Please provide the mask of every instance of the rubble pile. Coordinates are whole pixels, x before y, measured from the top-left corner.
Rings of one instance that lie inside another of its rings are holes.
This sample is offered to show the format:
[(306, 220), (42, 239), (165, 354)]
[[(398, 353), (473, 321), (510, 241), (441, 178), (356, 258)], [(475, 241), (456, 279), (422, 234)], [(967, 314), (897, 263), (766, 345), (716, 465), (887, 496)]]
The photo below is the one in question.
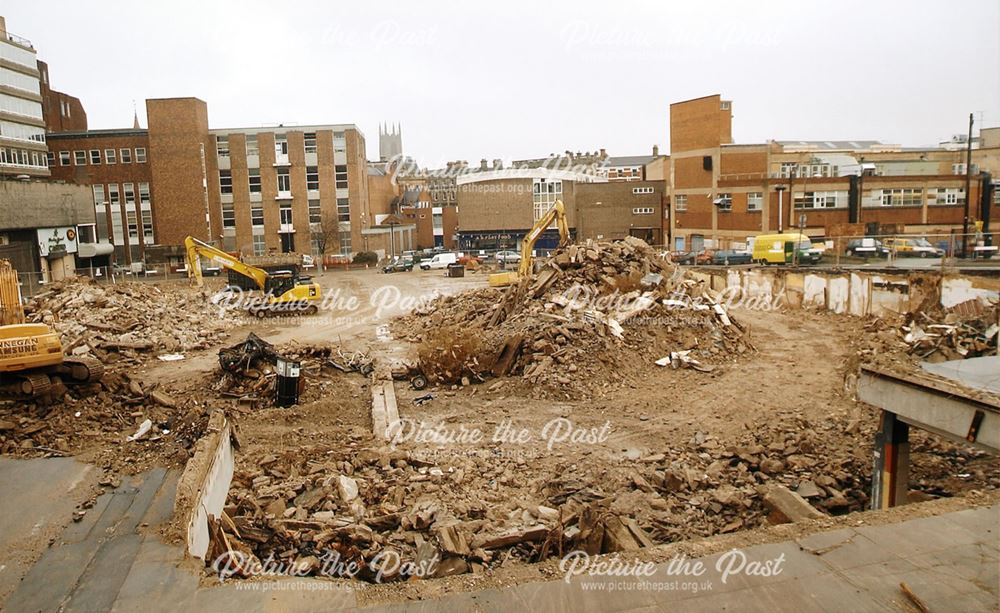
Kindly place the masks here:
[(673, 360), (680, 365), (714, 365), (730, 361), (752, 348), (744, 328), (727, 313), (717, 294), (676, 267), (641, 239), (630, 237), (615, 243), (588, 241), (556, 250), (539, 273), (506, 289), (488, 288), (440, 298), (393, 323), (396, 335), (417, 343), (430, 343), (434, 347), (420, 349), (425, 355), (449, 351), (434, 338), (438, 330), (454, 330), (466, 337), (475, 337), (483, 352), (474, 363), (446, 369), (420, 364), (431, 383), (456, 383), (464, 376), (486, 371), (494, 376), (518, 374), (530, 383), (574, 392), (608, 384), (680, 351), (688, 360)]
[[(786, 488), (802, 497), (821, 514), (839, 515), (867, 508), (870, 485), (872, 425), (844, 419), (807, 419), (802, 411), (784, 411), (726, 441), (700, 431), (687, 440), (640, 455), (611, 452), (564, 458), (531, 446), (514, 455), (499, 447), (371, 447), (371, 437), (360, 429), (344, 432), (338, 445), (314, 444), (240, 459), (222, 518), (216, 526), (219, 545), (285, 564), (297, 563), (313, 574), (321, 574), (325, 556), (335, 550), (344, 562), (354, 561), (364, 570), (357, 578), (372, 580), (371, 566), (388, 556), (420, 567), (422, 561), (438, 559), (434, 576), (481, 572), (510, 560), (531, 563), (579, 548), (593, 554), (624, 551), (768, 525), (772, 512), (767, 497), (775, 488)], [(914, 439), (913, 486), (939, 496), (957, 493), (954, 477), (973, 472), (979, 483), (1000, 484), (1000, 467), (992, 467), (986, 453), (948, 445), (941, 449)]]
[(147, 384), (126, 373), (107, 373), (101, 382), (71, 389), (60, 403), (37, 406), (28, 411), (22, 403), (0, 404), (0, 453), (14, 455), (74, 455), (90, 452), (96, 453), (93, 463), (128, 473), (138, 472), (152, 465), (183, 465), (207, 425), (208, 406), (196, 398), (173, 396), (154, 384)]
[(964, 359), (996, 354), (998, 338), (1000, 331), (1000, 304), (989, 304), (979, 299), (974, 299), (947, 309), (939, 307), (927, 307), (893, 321), (875, 317), (869, 319), (865, 324), (862, 336), (858, 340), (858, 361), (888, 367), (896, 366), (906, 369), (919, 361), (936, 362)]
[(59, 282), (33, 297), (25, 308), (30, 321), (48, 324), (60, 333), (65, 353), (76, 355), (92, 354), (108, 364), (123, 357), (140, 362), (145, 355), (169, 354), (207, 348), (224, 336), (229, 325), (217, 312), (202, 293), (186, 287), (139, 283), (98, 284), (87, 278)]

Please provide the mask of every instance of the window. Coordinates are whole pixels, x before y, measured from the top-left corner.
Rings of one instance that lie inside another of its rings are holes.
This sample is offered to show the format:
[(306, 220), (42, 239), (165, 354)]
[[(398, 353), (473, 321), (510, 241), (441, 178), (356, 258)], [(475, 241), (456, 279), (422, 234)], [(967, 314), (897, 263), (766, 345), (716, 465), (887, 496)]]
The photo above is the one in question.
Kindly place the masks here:
[(885, 189), (881, 190), (881, 206), (918, 206), (922, 204), (922, 189), (916, 188), (900, 188), (898, 189)]
[(135, 158), (137, 163), (146, 163), (146, 148), (135, 148)]
[(120, 152), (120, 159), (122, 164), (130, 164), (132, 160), (131, 149), (127, 148), (121, 148), (119, 154)]
[(305, 153), (317, 153), (317, 141), (315, 132), (304, 133), (304, 147)]
[(352, 252), (351, 235), (351, 231), (340, 231), (339, 234), (340, 254), (345, 255), (350, 255)]
[(224, 228), (235, 228), (236, 226), (235, 208), (233, 203), (222, 203), (222, 224)]
[(952, 164), (952, 174), (957, 175), (962, 175), (966, 174), (966, 163), (958, 163), (956, 164)]
[(682, 212), (687, 210), (687, 195), (675, 195), (674, 199), (675, 203), (675, 211), (680, 211)]
[(90, 151), (90, 164), (97, 165), (101, 164), (101, 155), (100, 150), (96, 149)]
[(252, 240), (253, 249), (254, 255), (258, 256), (265, 255), (266, 251), (266, 247), (265, 238), (263, 235), (253, 235)]
[(557, 200), (561, 199), (562, 195), (562, 182), (558, 180), (549, 181), (545, 179), (535, 179), (533, 185), (533, 217), (536, 222), (551, 209)]
[(140, 203), (145, 205), (149, 205), (151, 201), (150, 196), (150, 187), (149, 183), (139, 183), (139, 191)]
[(287, 156), (288, 152), (287, 136), (284, 134), (275, 134), (275, 153), (276, 157)]
[(224, 169), (219, 171), (220, 173), (220, 194), (233, 194), (233, 188), (231, 170)]
[(246, 135), (246, 154), (248, 157), (253, 156), (259, 156), (258, 142), (256, 134)]
[(49, 151), (48, 153), (47, 151), (46, 162), (46, 166), (50, 167), (55, 166), (55, 153), (51, 151)]
[(105, 199), (104, 184), (96, 184), (92, 186), (93, 191), (93, 195), (95, 207), (100, 208), (105, 206)]
[(249, 175), (248, 179), (249, 187), (249, 191), (252, 193), (261, 193), (261, 180), (260, 173), (259, 169), (249, 169)]
[(135, 205), (135, 192), (133, 183), (124, 183), (123, 185), (124, 199), (126, 204)]
[(939, 188), (936, 190), (931, 190), (933, 199), (931, 204), (940, 205), (956, 205), (965, 203), (965, 192), (964, 188)]
[(308, 201), (308, 206), (309, 222), (312, 224), (318, 224), (322, 223), (321, 208), (320, 200), (312, 199)]
[(780, 166), (779, 173), (779, 177), (784, 178), (788, 178), (792, 177), (795, 173), (798, 165), (796, 162), (782, 162)]
[(74, 162), (76, 166), (83, 166), (87, 164), (87, 155), (85, 151), (81, 151), (77, 150), (79, 151), (74, 151)]
[(136, 212), (134, 208), (130, 208), (126, 210), (126, 215), (128, 234), (130, 238), (138, 238), (138, 221)]
[(153, 220), (151, 211), (148, 207), (141, 209), (141, 217), (143, 229), (143, 239), (145, 244), (149, 244), (154, 243)]
[(343, 189), (348, 188), (348, 173), (346, 165), (337, 165), (335, 168), (335, 183), (337, 189)]
[(307, 190), (319, 190), (319, 176), (318, 167), (311, 166), (306, 168), (306, 172)]
[(71, 157), (69, 151), (59, 151), (60, 166), (69, 166), (71, 162)]
[(337, 153), (346, 153), (346, 137), (345, 132), (334, 132), (333, 140), (334, 152)]
[(105, 149), (105, 164), (117, 164), (117, 157), (115, 149)]
[(721, 212), (730, 212), (732, 209), (732, 193), (719, 193), (716, 199), (718, 202), (717, 209)]
[(731, 110), (731, 101), (720, 101), (720, 110), (725, 111), (727, 111)]
[(279, 170), (277, 174), (277, 188), (280, 195), (283, 192), (291, 192), (289, 169), (285, 168)]
[(337, 198), (337, 205), (338, 221), (343, 222), (350, 222), (350, 215), (349, 198)]
[(263, 207), (258, 205), (259, 206), (251, 206), (251, 224), (254, 226), (264, 226), (264, 212)]
[(632, 209), (632, 215), (650, 215), (654, 213), (654, 208), (650, 207), (640, 207)]
[(217, 135), (216, 140), (217, 156), (220, 158), (228, 158), (230, 154), (228, 139), (228, 136), (222, 135)]
[(845, 207), (847, 204), (847, 192), (798, 192), (793, 195), (795, 208), (806, 209), (815, 209)]
[(654, 187), (639, 187), (631, 189), (634, 195), (645, 194), (650, 194), (654, 193)]
[(759, 211), (762, 209), (763, 201), (763, 192), (751, 192), (747, 194), (747, 211)]
[(108, 201), (112, 206), (116, 206), (120, 205), (120, 199), (119, 188), (118, 184), (108, 184)]
[(290, 201), (282, 204), (279, 208), (279, 221), (280, 225), (285, 226), (290, 226), (293, 224), (292, 217), (292, 210)]

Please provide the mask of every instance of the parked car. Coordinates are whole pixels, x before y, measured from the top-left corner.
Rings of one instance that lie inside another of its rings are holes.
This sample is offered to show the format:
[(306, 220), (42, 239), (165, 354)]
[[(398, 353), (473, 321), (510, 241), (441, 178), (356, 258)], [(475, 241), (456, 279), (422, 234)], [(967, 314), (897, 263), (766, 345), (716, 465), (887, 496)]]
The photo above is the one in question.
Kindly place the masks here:
[(394, 258), (382, 268), (383, 273), (390, 273), (407, 271), (412, 271), (414, 265), (412, 257), (398, 256)]
[(890, 251), (895, 252), (896, 257), (919, 257), (923, 258), (934, 257), (942, 257), (946, 254), (944, 250), (934, 246), (925, 238), (919, 237), (912, 238), (908, 237), (887, 237), (884, 242), (884, 246)]
[(678, 264), (694, 264), (696, 254), (693, 252), (677, 251), (673, 251), (669, 253), (671, 261)]
[(450, 264), (456, 263), (458, 259), (458, 255), (455, 253), (438, 253), (432, 258), (421, 262), (420, 267), (422, 270), (445, 269)]
[(727, 250), (722, 250), (712, 253), (712, 264), (723, 265), (749, 264), (752, 260), (751, 254), (745, 251)]
[(848, 242), (846, 250), (846, 255), (857, 257), (887, 257), (889, 251), (880, 240), (872, 238), (859, 238), (852, 239)]
[(496, 258), (497, 262), (510, 263), (520, 263), (521, 259), (521, 255), (515, 251), (505, 250), (507, 251), (500, 251), (496, 253)]

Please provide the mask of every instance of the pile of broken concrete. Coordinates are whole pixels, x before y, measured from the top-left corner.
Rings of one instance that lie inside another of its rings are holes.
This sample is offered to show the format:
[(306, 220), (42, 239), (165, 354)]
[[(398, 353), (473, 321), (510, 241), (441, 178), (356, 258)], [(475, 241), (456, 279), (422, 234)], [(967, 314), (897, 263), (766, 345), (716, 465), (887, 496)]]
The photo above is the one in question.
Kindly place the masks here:
[[(412, 448), (372, 448), (370, 435), (361, 429), (345, 432), (339, 445), (308, 445), (257, 458), (242, 458), (223, 514), (215, 527), (220, 554), (234, 550), (287, 565), (298, 564), (307, 574), (324, 575), (331, 553), (363, 570), (355, 578), (372, 581), (380, 563), (389, 559), (406, 561), (409, 568), (421, 568), (436, 559), (433, 576), (484, 572), (508, 561), (535, 562), (579, 548), (592, 554), (636, 550), (655, 545), (753, 528), (773, 523), (807, 520), (866, 509), (871, 471), (871, 425), (834, 418), (809, 421), (800, 410), (773, 415), (729, 441), (702, 432), (650, 454), (610, 458), (596, 454), (578, 458), (508, 454), (480, 448), (431, 455)], [(932, 493), (947, 493), (942, 481), (960, 470), (987, 470), (982, 479), (998, 484), (998, 469), (989, 467), (989, 457), (970, 450), (935, 450), (933, 464), (926, 464), (918, 453), (913, 482)], [(381, 580), (407, 579), (404, 572)]]
[(75, 355), (94, 355), (106, 363), (113, 362), (123, 357), (137, 362), (151, 355), (173, 354), (207, 348), (224, 336), (230, 325), (211, 304), (203, 293), (184, 286), (135, 282), (114, 284), (99, 284), (84, 278), (55, 283), (32, 298), (25, 307), (29, 321), (48, 324), (60, 333), (65, 352)]
[(450, 344), (463, 345), (462, 339), (472, 337), (481, 354), (464, 357), (464, 363), (442, 367), (437, 360), (420, 365), (432, 383), (458, 383), (463, 377), (473, 382), (492, 376), (519, 375), (533, 385), (552, 388), (569, 394), (617, 384), (630, 374), (643, 372), (655, 364), (711, 370), (753, 349), (745, 330), (727, 311), (719, 294), (694, 279), (641, 239), (630, 237), (620, 242), (587, 241), (556, 250), (538, 273), (508, 288), (489, 288), (441, 298), (394, 322), (394, 332), (410, 341), (435, 347), (423, 348), (424, 355), (456, 353)]

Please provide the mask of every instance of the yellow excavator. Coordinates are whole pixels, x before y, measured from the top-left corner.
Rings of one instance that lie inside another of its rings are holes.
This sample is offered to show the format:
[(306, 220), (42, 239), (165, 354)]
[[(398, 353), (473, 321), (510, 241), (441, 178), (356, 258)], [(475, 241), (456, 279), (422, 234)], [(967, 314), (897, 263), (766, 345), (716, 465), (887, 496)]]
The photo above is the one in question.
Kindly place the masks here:
[(565, 246), (571, 240), (563, 202), (558, 199), (553, 206), (538, 220), (525, 236), (522, 242), (519, 268), (517, 272), (512, 271), (490, 274), (489, 279), (489, 285), (493, 287), (502, 287), (515, 284), (521, 278), (525, 278), (531, 275), (533, 267), (533, 247), (541, 235), (555, 220), (557, 224), (560, 237), (559, 247)]
[(253, 281), (263, 295), (244, 305), (251, 314), (260, 317), (275, 313), (298, 313), (313, 314), (318, 311), (318, 304), (322, 297), (320, 286), (314, 282), (304, 283), (300, 281), (296, 271), (270, 273), (260, 268), (246, 264), (233, 256), (193, 237), (189, 236), (185, 239), (188, 277), (194, 277), (197, 287), (203, 287), (201, 260), (202, 256), (226, 269), (231, 270)]
[(7, 260), (0, 260), (0, 395), (10, 397), (33, 400), (48, 400), (65, 394), (65, 384), (80, 385), (97, 382), (103, 377), (104, 369), (100, 361), (91, 357), (64, 355), (59, 335), (46, 325), (39, 323), (26, 323), (16, 271)]

